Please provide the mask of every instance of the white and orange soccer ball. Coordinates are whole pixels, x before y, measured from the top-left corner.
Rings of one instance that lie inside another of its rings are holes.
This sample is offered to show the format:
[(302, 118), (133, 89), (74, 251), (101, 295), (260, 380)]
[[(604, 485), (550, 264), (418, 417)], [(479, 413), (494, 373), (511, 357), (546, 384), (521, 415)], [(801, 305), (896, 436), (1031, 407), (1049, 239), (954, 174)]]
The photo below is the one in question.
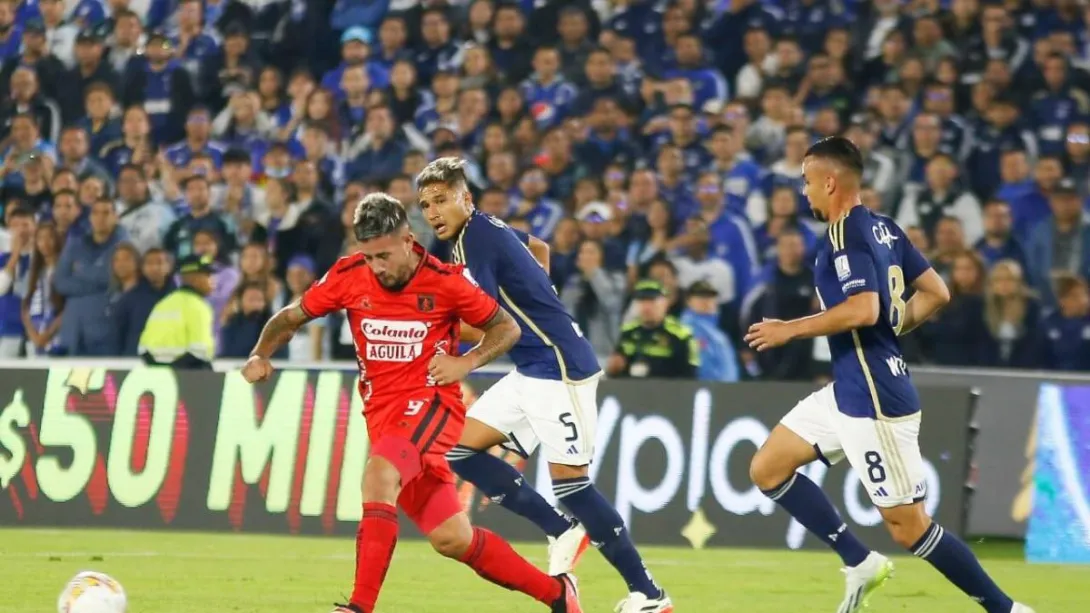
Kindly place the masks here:
[(67, 583), (58, 600), (58, 613), (125, 613), (127, 608), (127, 599), (123, 588), (117, 580), (103, 573), (88, 571), (79, 573)]

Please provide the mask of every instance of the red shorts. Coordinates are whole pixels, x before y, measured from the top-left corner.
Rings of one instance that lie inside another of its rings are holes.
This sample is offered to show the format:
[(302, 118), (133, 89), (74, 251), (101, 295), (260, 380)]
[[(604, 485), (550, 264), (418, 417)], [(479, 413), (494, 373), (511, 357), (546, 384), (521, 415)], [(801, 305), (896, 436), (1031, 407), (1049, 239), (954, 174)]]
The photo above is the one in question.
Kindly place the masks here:
[(464, 428), (465, 410), (459, 398), (448, 398), (434, 393), (420, 409), (415, 403), (421, 399), (412, 399), (396, 403), (383, 403), (392, 410), (379, 412), (385, 419), (374, 419), (380, 415), (368, 415), (369, 431), (372, 442), (371, 454), (383, 457), (395, 465), (402, 477), (402, 489), (398, 499), (399, 505), (423, 534), (427, 534), (461, 510), (454, 485), (455, 479), (445, 455), (458, 441)]

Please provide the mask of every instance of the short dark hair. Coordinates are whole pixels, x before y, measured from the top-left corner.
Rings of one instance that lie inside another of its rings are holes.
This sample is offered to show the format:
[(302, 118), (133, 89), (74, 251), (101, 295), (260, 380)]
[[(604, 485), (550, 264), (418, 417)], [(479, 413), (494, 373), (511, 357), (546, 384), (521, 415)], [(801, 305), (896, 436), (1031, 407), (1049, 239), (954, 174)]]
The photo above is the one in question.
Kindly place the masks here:
[(121, 166), (118, 172), (118, 175), (127, 171), (135, 172), (141, 180), (146, 180), (146, 173), (141, 165), (130, 162)]
[(12, 200), (17, 204), (8, 215), (11, 218), (21, 217), (31, 219), (31, 220), (35, 219), (35, 214), (32, 209), (27, 206), (21, 199)]
[(829, 160), (845, 168), (861, 179), (863, 172), (863, 157), (858, 147), (850, 140), (841, 136), (831, 136), (822, 139), (810, 146), (803, 158), (815, 158)]
[(468, 187), (468, 182), (466, 177), (464, 160), (453, 157), (441, 157), (428, 164), (419, 174), (417, 178), (418, 189), (435, 184), (443, 184), (449, 187)]
[(407, 215), (403, 206), (398, 200), (383, 192), (375, 192), (364, 197), (355, 210), (353, 226), (356, 239), (361, 242), (395, 233), (408, 225)]
[(71, 196), (79, 205), (79, 201), (77, 192), (71, 189), (62, 189), (54, 193), (52, 198), (54, 202), (59, 198), (63, 196)]
[(1078, 288), (1086, 287), (1086, 280), (1076, 274), (1065, 271), (1054, 273), (1052, 279), (1057, 298), (1065, 298)]

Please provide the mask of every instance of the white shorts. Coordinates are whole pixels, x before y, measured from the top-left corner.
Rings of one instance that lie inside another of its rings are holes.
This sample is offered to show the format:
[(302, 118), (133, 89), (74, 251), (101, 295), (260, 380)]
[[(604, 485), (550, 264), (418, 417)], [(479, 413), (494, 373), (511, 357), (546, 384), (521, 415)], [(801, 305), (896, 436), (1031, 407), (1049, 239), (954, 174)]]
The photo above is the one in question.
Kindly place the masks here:
[(597, 422), (597, 378), (574, 384), (561, 381), (529, 378), (513, 370), (483, 393), (469, 409), (467, 416), (483, 423), (506, 435), (508, 439), (505, 447), (527, 457), (541, 444), (546, 462), (580, 467), (590, 463), (593, 456)]
[(802, 400), (780, 421), (783, 425), (815, 447), (821, 459), (828, 465), (835, 464), (845, 457), (858, 474), (872, 501), (878, 507), (889, 508), (923, 501), (927, 492), (926, 470), (918, 442), (921, 421), (919, 413), (911, 418), (891, 421), (847, 416), (838, 410), (832, 382)]

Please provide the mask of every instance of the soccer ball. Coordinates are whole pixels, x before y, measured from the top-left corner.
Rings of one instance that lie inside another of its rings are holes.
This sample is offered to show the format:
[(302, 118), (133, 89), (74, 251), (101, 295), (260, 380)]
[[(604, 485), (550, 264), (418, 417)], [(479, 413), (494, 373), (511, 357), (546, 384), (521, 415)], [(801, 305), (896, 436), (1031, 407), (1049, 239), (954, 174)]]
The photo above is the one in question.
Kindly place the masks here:
[(85, 571), (79, 573), (67, 583), (58, 600), (58, 613), (125, 613), (127, 606), (127, 600), (124, 590), (119, 582), (104, 573)]

